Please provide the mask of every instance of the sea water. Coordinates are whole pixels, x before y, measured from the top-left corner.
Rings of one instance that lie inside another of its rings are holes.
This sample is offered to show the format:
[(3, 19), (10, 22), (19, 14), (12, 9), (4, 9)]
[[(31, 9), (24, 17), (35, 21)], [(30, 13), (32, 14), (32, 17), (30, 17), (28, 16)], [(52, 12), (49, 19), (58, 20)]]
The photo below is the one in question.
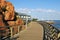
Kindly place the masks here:
[(60, 30), (60, 20), (53, 20), (54, 22), (52, 25), (58, 29)]

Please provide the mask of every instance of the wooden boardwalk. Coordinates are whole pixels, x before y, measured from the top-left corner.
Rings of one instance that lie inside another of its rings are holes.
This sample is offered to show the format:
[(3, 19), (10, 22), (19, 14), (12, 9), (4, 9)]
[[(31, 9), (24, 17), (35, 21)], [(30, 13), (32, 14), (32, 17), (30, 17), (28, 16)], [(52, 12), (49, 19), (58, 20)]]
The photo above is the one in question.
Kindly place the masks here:
[(31, 22), (28, 26), (27, 30), (25, 30), (25, 31), (20, 33), (19, 38), (16, 40), (43, 40), (43, 28), (39, 23), (35, 22)]

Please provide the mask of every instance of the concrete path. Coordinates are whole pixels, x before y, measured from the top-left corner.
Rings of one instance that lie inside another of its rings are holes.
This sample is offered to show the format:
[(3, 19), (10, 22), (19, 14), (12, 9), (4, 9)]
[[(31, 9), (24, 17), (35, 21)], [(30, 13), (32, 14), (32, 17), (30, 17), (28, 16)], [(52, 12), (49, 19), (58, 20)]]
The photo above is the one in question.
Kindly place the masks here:
[(16, 40), (43, 40), (43, 27), (39, 24), (36, 22), (31, 22), (28, 26), (27, 30), (25, 30), (25, 31), (20, 33), (19, 38)]

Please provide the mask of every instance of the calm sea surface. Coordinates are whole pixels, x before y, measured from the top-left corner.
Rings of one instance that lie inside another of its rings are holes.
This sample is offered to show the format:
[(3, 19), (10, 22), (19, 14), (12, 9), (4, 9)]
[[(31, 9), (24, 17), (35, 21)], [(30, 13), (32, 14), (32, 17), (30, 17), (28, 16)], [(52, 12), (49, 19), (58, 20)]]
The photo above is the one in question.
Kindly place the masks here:
[(60, 20), (52, 20), (54, 21), (54, 25), (53, 23), (52, 25), (60, 30)]

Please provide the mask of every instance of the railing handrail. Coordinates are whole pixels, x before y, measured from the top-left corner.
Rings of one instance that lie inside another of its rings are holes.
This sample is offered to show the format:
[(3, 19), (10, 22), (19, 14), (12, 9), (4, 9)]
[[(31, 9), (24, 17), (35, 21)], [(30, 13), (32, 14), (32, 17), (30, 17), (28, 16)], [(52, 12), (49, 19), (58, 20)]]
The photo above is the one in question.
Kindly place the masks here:
[[(60, 33), (60, 30), (55, 27), (52, 25), (44, 21), (40, 21), (38, 23), (42, 25), (44, 30), (44, 33), (43, 33), (44, 36), (43, 36), (43, 40), (49, 40), (44, 37), (47, 35), (49, 38), (54, 40), (54, 38), (53, 37), (56, 36), (56, 35), (54, 35), (55, 32), (57, 34), (57, 37), (58, 37), (58, 34)], [(49, 33), (51, 30), (48, 30), (46, 28), (50, 29), (47, 26), (48, 25), (49, 27), (52, 27), (52, 29), (55, 29), (55, 31), (53, 32), (54, 33), (49, 35)], [(54, 35), (54, 36), (51, 36), (51, 35)], [(46, 26), (45, 24), (47, 24)], [(59, 38), (57, 38), (59, 40)], [(57, 32), (56, 32), (57, 29)], [(44, 24), (44, 23), (46, 23)], [(48, 33), (47, 32), (48, 31)], [(46, 31), (45, 30), (46, 30)], [(47, 34), (46, 33), (47, 33)]]

